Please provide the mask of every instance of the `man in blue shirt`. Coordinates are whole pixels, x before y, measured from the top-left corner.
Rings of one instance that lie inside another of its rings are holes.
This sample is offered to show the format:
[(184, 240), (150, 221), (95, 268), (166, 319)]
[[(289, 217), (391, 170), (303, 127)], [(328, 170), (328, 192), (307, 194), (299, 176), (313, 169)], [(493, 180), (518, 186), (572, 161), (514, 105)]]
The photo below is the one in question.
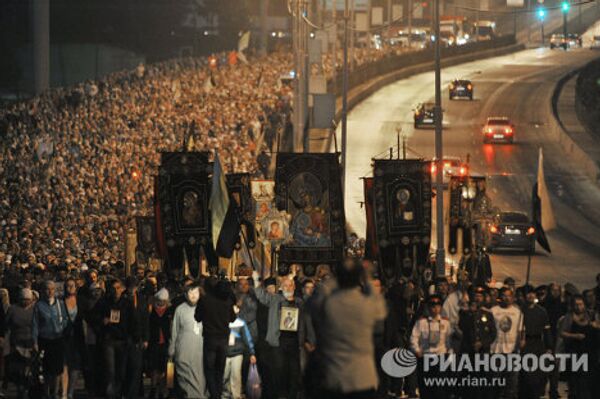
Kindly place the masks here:
[(64, 302), (55, 296), (56, 288), (54, 281), (47, 280), (44, 284), (44, 289), (40, 301), (36, 303), (33, 311), (32, 328), (32, 336), (35, 350), (43, 352), (44, 387), (45, 397), (50, 398), (55, 398), (58, 394), (58, 376), (62, 374), (64, 366), (64, 348), (63, 333), (68, 323), (68, 317), (66, 308)]

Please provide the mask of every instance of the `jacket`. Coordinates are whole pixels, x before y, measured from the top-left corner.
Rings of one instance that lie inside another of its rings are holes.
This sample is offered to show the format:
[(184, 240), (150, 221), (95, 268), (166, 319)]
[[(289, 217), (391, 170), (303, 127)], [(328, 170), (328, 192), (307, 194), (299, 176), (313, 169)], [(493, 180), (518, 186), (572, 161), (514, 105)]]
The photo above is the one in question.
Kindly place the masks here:
[(120, 299), (116, 302), (111, 298), (106, 298), (100, 306), (100, 314), (102, 318), (111, 318), (111, 313), (118, 312), (119, 319), (117, 323), (109, 323), (102, 326), (102, 339), (109, 341), (126, 341), (134, 337), (136, 326), (136, 319), (134, 315), (134, 309), (132, 304), (126, 296), (122, 295)]
[(255, 354), (254, 345), (250, 331), (246, 322), (238, 316), (235, 321), (229, 324), (230, 329), (229, 344), (227, 348), (227, 357), (232, 357), (244, 354), (246, 347), (251, 356)]
[(172, 308), (167, 308), (162, 316), (159, 316), (155, 309), (150, 313), (149, 322), (149, 347), (155, 346), (159, 346), (161, 331), (164, 340), (163, 344), (168, 346), (170, 341), (171, 331), (171, 324), (173, 316)]
[[(280, 313), (281, 308), (287, 301), (285, 297), (280, 293), (270, 294), (262, 287), (258, 281), (255, 281), (254, 293), (259, 302), (268, 307), (268, 321), (266, 337), (265, 339), (268, 344), (273, 347), (279, 347), (280, 329)], [(304, 342), (305, 336), (303, 316), (304, 318), (302, 302), (300, 298), (294, 298), (294, 304), (299, 308), (298, 335), (299, 343), (301, 346)]]
[(229, 334), (229, 323), (234, 321), (236, 317), (233, 307), (234, 303), (232, 297), (218, 296), (209, 291), (205, 296), (200, 299), (197, 304), (194, 316), (195, 320), (203, 323), (203, 336), (211, 338), (227, 338)]
[(64, 302), (56, 298), (54, 302), (51, 306), (46, 300), (40, 300), (35, 304), (33, 313), (32, 330), (32, 336), (34, 344), (38, 344), (38, 338), (49, 339), (56, 339), (61, 338), (68, 323), (68, 317), (66, 308)]

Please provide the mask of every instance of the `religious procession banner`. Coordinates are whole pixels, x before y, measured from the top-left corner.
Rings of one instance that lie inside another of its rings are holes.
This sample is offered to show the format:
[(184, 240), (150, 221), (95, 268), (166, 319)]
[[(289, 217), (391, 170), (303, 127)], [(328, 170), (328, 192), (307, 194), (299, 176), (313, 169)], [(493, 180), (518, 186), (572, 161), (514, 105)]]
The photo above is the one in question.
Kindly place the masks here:
[(275, 199), (277, 209), (284, 211), (289, 215), (289, 238), (280, 246), (279, 261), (283, 264), (290, 264), (294, 263), (308, 265), (313, 269), (319, 264), (329, 264), (342, 261), (345, 242), (345, 219), (339, 159), (339, 154), (331, 153), (278, 153), (275, 176)]

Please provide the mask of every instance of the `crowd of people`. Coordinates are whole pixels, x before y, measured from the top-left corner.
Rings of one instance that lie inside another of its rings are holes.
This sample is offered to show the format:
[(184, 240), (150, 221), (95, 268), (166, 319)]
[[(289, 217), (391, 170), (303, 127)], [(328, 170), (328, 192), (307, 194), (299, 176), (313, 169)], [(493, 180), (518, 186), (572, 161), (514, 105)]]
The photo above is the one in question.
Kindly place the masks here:
[[(559, 374), (512, 374), (503, 388), (442, 391), (425, 386), (420, 374), (398, 379), (386, 375), (379, 362), (390, 348), (410, 348), (419, 358), (428, 353), (522, 353), (563, 352), (589, 354), (590, 372), (568, 374), (570, 398), (599, 397), (600, 319), (600, 286), (580, 293), (571, 285), (516, 288), (510, 278), (498, 287), (477, 281), (440, 279), (426, 286), (423, 280), (380, 281), (371, 263), (351, 257), (333, 270), (320, 266), (315, 276), (304, 276), (301, 268), (292, 267), (292, 275), (264, 278), (239, 276), (233, 281), (214, 276), (173, 281), (165, 273), (136, 268), (132, 276), (125, 276), (124, 237), (136, 216), (152, 214), (153, 182), (162, 151), (188, 149), (218, 153), (226, 172), (248, 172), (257, 177), (266, 177), (277, 139), (290, 130), (292, 88), (280, 80), (291, 71), (291, 54), (281, 52), (247, 62), (232, 52), (204, 58), (178, 59), (121, 72), (73, 87), (54, 89), (38, 97), (0, 110), (0, 293), (1, 377), (4, 388), (15, 389), (19, 397), (72, 398), (81, 391), (91, 398), (179, 397), (184, 398), (240, 398), (250, 382), (245, 378), (255, 365), (262, 379), (262, 398), (326, 398), (443, 397), (541, 397), (547, 385), (552, 398), (558, 397)], [(408, 50), (388, 46), (383, 49), (356, 49), (351, 53), (356, 67)], [(341, 65), (341, 51), (336, 66), (324, 55), (323, 72), (330, 79)], [(365, 242), (355, 236), (350, 241), (350, 252), (361, 257)]]
[[(322, 265), (314, 276), (305, 276), (300, 266), (293, 266), (290, 275), (260, 279), (257, 273), (230, 281), (223, 275), (173, 281), (166, 274), (150, 272), (139, 266), (129, 278), (117, 269), (80, 271), (74, 268), (70, 273), (29, 275), (16, 268), (4, 269), (0, 323), (4, 355), (0, 367), (3, 386), (21, 398), (73, 398), (84, 391), (87, 398), (242, 398), (246, 386), (257, 382), (246, 380), (249, 368), (256, 366), (262, 381), (262, 398), (471, 398), (475, 397), (540, 398), (547, 390), (551, 398), (559, 398), (558, 379), (567, 377), (569, 398), (598, 398), (600, 369), (600, 274), (595, 288), (580, 292), (572, 284), (516, 287), (511, 277), (496, 285), (472, 285), (466, 279), (456, 282), (444, 277), (426, 284), (403, 278), (391, 284), (380, 280), (372, 262), (351, 258), (332, 269)], [(393, 378), (381, 369), (382, 355), (394, 348), (408, 348), (420, 359), (427, 353), (519, 353), (523, 354), (572, 353), (589, 356), (588, 372), (566, 373), (505, 373), (506, 385), (444, 390), (424, 385), (422, 372), (402, 378)], [(174, 364), (174, 375), (170, 377), (168, 363)]]
[[(281, 52), (244, 62), (234, 51), (209, 57), (177, 59), (112, 74), (98, 81), (89, 81), (73, 87), (53, 89), (38, 97), (0, 109), (0, 261), (32, 270), (49, 266), (88, 267), (100, 264), (118, 265), (123, 258), (125, 231), (134, 226), (134, 217), (152, 214), (153, 182), (162, 151), (180, 150), (184, 143), (192, 142), (195, 150), (217, 151), (227, 172), (249, 172), (258, 177), (268, 174), (272, 153), (279, 138), (291, 131), (292, 87), (281, 82), (293, 67), (290, 53)], [(358, 48), (352, 52), (356, 66), (379, 60), (403, 50), (397, 46), (382, 49)], [(330, 55), (323, 55), (323, 69), (327, 79), (332, 77), (334, 67)], [(341, 68), (341, 50), (336, 68)]]
[[(73, 88), (58, 88), (26, 102), (21, 102), (0, 111), (0, 199), (0, 261), (30, 270), (47, 266), (80, 267), (85, 263), (116, 265), (123, 257), (125, 231), (132, 226), (135, 216), (152, 214), (153, 179), (160, 161), (160, 151), (181, 150), (185, 141), (196, 150), (217, 151), (227, 172), (248, 172), (262, 177), (278, 134), (289, 128), (290, 87), (276, 84), (286, 69), (288, 55), (276, 54), (248, 64), (229, 59), (224, 55), (214, 58), (216, 65), (206, 59), (180, 59), (138, 68), (133, 71), (112, 74), (97, 82), (89, 82)], [(263, 154), (262, 167), (256, 161)]]

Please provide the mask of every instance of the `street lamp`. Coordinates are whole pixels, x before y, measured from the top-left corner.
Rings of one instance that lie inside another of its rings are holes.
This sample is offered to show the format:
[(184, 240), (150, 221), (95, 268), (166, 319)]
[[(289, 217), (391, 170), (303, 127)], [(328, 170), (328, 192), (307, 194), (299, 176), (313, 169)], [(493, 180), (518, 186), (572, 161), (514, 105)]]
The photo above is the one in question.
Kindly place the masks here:
[(563, 14), (563, 47), (566, 51), (568, 46), (567, 29), (567, 17), (570, 7), (570, 5), (568, 1), (563, 1), (561, 5), (561, 10)]
[(544, 47), (544, 23), (546, 12), (544, 8), (540, 8), (537, 13), (538, 17), (541, 23), (541, 37), (542, 47)]
[(435, 102), (434, 112), (435, 132), (435, 154), (438, 162), (435, 179), (436, 199), (436, 227), (437, 239), (436, 262), (436, 276), (445, 276), (445, 259), (444, 232), (443, 179), (443, 169), (442, 130), (441, 86), (441, 78), (440, 29), (440, 0), (434, 0), (434, 33), (435, 37), (434, 48)]

